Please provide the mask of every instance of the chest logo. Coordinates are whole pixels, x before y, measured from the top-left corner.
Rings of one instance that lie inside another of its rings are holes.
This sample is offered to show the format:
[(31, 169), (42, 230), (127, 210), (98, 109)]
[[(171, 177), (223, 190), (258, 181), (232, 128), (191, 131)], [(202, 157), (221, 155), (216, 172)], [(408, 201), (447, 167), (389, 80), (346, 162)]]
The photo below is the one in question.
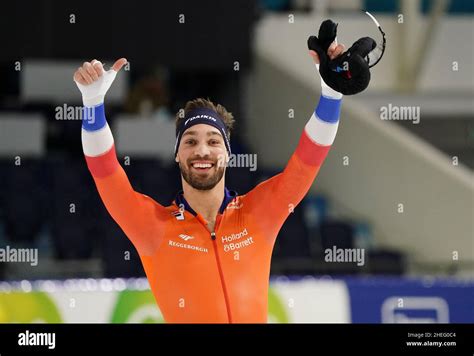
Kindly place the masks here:
[(181, 209), (173, 212), (172, 211), (172, 215), (178, 220), (184, 220), (184, 213)]
[(178, 236), (185, 241), (190, 241), (188, 240), (194, 239), (194, 237), (189, 235), (181, 234)]

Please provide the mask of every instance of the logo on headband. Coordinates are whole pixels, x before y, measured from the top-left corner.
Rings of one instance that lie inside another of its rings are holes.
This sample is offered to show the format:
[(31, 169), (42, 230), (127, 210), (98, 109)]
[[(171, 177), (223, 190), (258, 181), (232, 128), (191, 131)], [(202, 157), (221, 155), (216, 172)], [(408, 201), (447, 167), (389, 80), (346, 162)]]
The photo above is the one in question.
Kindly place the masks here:
[(202, 114), (201, 115), (197, 115), (190, 118), (185, 121), (184, 125), (185, 127), (188, 123), (189, 122), (193, 121), (193, 120), (201, 118), (211, 120), (215, 122), (217, 122), (217, 120), (213, 117), (208, 115)]
[[(225, 124), (220, 116), (212, 110), (206, 109), (197, 109), (196, 112), (189, 113), (191, 115), (195, 114), (186, 119), (177, 128), (176, 132), (175, 153), (176, 154), (178, 149), (181, 138), (185, 130), (190, 127), (196, 124), (200, 123), (206, 124), (217, 128), (224, 139), (227, 150), (230, 154), (230, 145), (227, 130)], [(196, 123), (192, 122), (196, 120)]]

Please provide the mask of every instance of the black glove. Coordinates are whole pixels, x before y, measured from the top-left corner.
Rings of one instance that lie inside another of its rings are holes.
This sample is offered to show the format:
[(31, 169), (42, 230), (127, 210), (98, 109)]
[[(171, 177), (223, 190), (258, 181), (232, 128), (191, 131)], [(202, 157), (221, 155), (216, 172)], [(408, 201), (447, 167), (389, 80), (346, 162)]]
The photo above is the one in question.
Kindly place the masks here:
[(376, 41), (369, 37), (363, 37), (358, 40), (345, 52), (340, 56), (331, 60), (327, 54), (328, 48), (335, 39), (337, 34), (337, 24), (328, 19), (323, 22), (320, 27), (318, 37), (314, 36), (309, 37), (307, 42), (309, 50), (314, 50), (318, 55), (320, 60), (319, 71), (322, 78), (327, 85), (333, 89), (345, 95), (351, 95), (356, 94), (366, 89), (370, 81), (370, 72), (367, 55), (377, 46)]

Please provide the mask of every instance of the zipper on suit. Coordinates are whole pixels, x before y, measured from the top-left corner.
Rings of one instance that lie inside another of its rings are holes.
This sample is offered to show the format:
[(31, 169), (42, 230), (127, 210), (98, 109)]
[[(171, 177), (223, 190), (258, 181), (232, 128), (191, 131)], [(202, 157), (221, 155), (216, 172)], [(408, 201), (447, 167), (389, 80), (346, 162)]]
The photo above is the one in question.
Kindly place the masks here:
[[(214, 231), (210, 232), (210, 236), (213, 244), (214, 250), (214, 254), (215, 256), (221, 283), (221, 286), (223, 291), (225, 302), (228, 319), (228, 323), (232, 323), (232, 319), (230, 309), (230, 304), (224, 277), (221, 263), (220, 258), (218, 252), (218, 248), (216, 238), (216, 232), (222, 216), (218, 214), (216, 219), (216, 223), (214, 227)], [(204, 219), (198, 214), (196, 217), (204, 226), (206, 225)], [(209, 232), (207, 228), (205, 229)]]

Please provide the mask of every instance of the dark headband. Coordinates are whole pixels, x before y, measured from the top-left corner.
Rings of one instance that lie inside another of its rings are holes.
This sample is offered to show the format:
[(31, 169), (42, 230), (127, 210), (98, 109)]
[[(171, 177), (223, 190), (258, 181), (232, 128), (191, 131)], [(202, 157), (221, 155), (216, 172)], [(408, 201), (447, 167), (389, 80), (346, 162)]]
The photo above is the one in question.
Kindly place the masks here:
[(189, 128), (195, 125), (200, 124), (206, 124), (214, 127), (218, 129), (222, 136), (229, 155), (231, 154), (231, 150), (226, 127), (221, 117), (214, 110), (206, 108), (198, 108), (190, 111), (187, 114), (176, 129), (175, 157), (177, 154), (182, 136), (185, 131)]

